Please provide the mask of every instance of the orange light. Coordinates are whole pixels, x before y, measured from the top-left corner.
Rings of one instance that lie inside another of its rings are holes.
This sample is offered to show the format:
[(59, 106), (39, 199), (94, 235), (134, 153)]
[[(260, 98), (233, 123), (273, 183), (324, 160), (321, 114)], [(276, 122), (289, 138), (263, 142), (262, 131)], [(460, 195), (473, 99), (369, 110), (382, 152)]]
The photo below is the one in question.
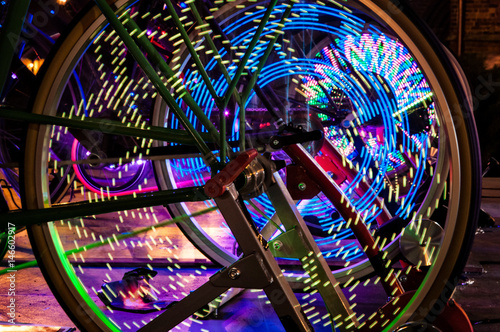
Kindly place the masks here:
[(38, 59), (32, 60), (28, 58), (22, 58), (21, 60), (26, 67), (32, 72), (36, 75), (38, 72), (44, 61), (44, 59)]

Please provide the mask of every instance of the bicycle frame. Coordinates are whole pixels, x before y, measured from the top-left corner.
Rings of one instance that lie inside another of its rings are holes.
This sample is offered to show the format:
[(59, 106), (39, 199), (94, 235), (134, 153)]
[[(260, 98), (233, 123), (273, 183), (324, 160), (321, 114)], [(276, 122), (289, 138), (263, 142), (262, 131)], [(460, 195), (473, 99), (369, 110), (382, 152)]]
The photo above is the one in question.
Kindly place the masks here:
[[(153, 68), (153, 65), (161, 69), (167, 78), (173, 78), (174, 74), (147, 38), (143, 36), (137, 39), (138, 44), (146, 50), (155, 63), (150, 64), (136, 43), (105, 0), (96, 0), (103, 13), (120, 36), (133, 56), (153, 83), (169, 106), (180, 119), (186, 131), (152, 126), (146, 130), (130, 127), (116, 121), (93, 121), (90, 117), (84, 120), (40, 115), (5, 107), (0, 107), (0, 117), (12, 120), (64, 126), (80, 129), (97, 129), (99, 124), (106, 124), (98, 129), (104, 132), (143, 138), (154, 139), (177, 143), (197, 146), (208, 165), (215, 166), (218, 162), (206, 143), (219, 143), (221, 153), (220, 162), (224, 164), (225, 153), (228, 149), (228, 145), (225, 139), (225, 134), (221, 135), (192, 98), (188, 92), (183, 92), (181, 96), (186, 103), (191, 106), (196, 116), (208, 130), (208, 133), (201, 133), (195, 130)], [(11, 59), (15, 51), (12, 40), (18, 40), (22, 27), (22, 20), (26, 15), (30, 2), (29, 0), (21, 0), (10, 3), (8, 18), (0, 40), (0, 45), (9, 45), (6, 52), (2, 52), (3, 60), (0, 69), (0, 82), (5, 82)], [(244, 71), (251, 53), (251, 46), (242, 59), (225, 95), (221, 97), (214, 96), (218, 101), (217, 105), (222, 109), (226, 107), (232, 95), (238, 95), (234, 89)], [(270, 54), (279, 34), (278, 30), (266, 49), (265, 54), (257, 69), (238, 102), (240, 105), (244, 105), (249, 96), (251, 90), (256, 84), (256, 78)], [(73, 204), (59, 209), (61, 218), (73, 216), (75, 210)], [(35, 224), (48, 221), (42, 214), (33, 212), (29, 224)], [(262, 30), (277, 1), (275, 0), (269, 7), (258, 29)], [(129, 27), (138, 31), (138, 35), (143, 35), (138, 26), (128, 20)], [(205, 72), (203, 76), (206, 84), (215, 95), (213, 88)], [(196, 52), (190, 48), (190, 53), (195, 59), (196, 63), (201, 63)], [(244, 124), (241, 132), (240, 148), (244, 146)], [(255, 45), (258, 41), (259, 33), (256, 33), (250, 44)], [(282, 22), (289, 16), (292, 5), (283, 15)], [(182, 38), (188, 39), (187, 33), (181, 29)], [(171, 1), (167, 0), (165, 4), (175, 13), (171, 6)], [(218, 54), (215, 44), (211, 43), (212, 50)], [(199, 197), (199, 193), (195, 187), (192, 194)], [(244, 111), (239, 122), (244, 123)], [(24, 222), (20, 220), (20, 227), (27, 226)], [(195, 14), (199, 13), (193, 5), (192, 8)], [(225, 124), (221, 124), (221, 128), (225, 128)], [(127, 205), (123, 205), (116, 208), (122, 208)], [(112, 209), (107, 212), (117, 211)], [(224, 116), (220, 120), (224, 122)], [(201, 201), (206, 197), (200, 197)], [(196, 17), (201, 19), (199, 14)]]
[[(196, 103), (188, 91), (176, 91), (178, 97), (191, 107), (197, 118), (205, 127), (209, 133), (199, 133), (190, 122), (154, 68), (159, 68), (167, 79), (175, 79), (175, 74), (136, 24), (130, 19), (124, 25), (119, 18), (129, 14), (125, 13), (118, 17), (105, 0), (94, 0), (102, 12), (169, 107), (179, 119), (185, 130), (170, 129), (162, 127), (134, 128), (112, 120), (75, 119), (64, 117), (36, 114), (9, 107), (0, 107), (0, 117), (5, 119), (81, 129), (99, 129), (103, 132), (196, 146), (207, 164), (214, 168), (222, 168), (234, 155), (227, 141), (225, 117), (221, 115), (220, 132)], [(165, 327), (166, 322), (173, 327), (196, 311), (196, 306), (204, 305), (231, 287), (256, 288), (264, 289), (286, 328), (295, 331), (308, 331), (312, 329), (290, 287), (283, 276), (271, 252), (252, 227), (252, 223), (238, 200), (238, 194), (232, 185), (228, 183), (228, 189), (216, 201), (244, 253), (244, 258), (212, 277), (210, 281), (140, 331), (152, 331), (158, 327)], [(280, 216), (287, 232), (278, 240), (285, 242), (298, 238), (302, 245), (294, 249), (289, 244), (287, 256), (296, 258), (311, 257), (321, 274), (321, 279), (329, 281), (320, 291), (323, 296), (335, 294), (327, 303), (327, 308), (349, 322), (348, 327), (358, 324), (327, 264), (283, 184), (275, 173), (273, 185), (267, 191)], [(176, 190), (165, 190), (160, 192), (123, 196), (113, 201), (74, 203), (49, 209), (25, 210), (1, 214), (1, 228), (14, 221), (18, 228), (51, 221), (57, 211), (57, 219), (66, 219), (85, 215), (90, 207), (96, 213), (106, 213), (161, 204), (169, 204), (187, 201), (204, 201), (209, 199), (201, 186)], [(287, 154), (312, 175), (314, 181), (346, 220), (353, 221), (350, 225), (362, 247), (369, 247), (366, 253), (377, 274), (387, 277), (382, 282), (389, 296), (402, 295), (403, 289), (391, 271), (385, 267), (379, 248), (363, 222), (359, 222), (360, 213), (350, 208), (349, 200), (345, 199), (341, 189), (332, 182), (318, 164), (296, 143), (283, 148)], [(222, 97), (217, 95), (199, 58), (189, 41), (189, 36), (182, 26), (170, 0), (164, 0), (179, 28), (181, 36), (186, 42), (190, 54), (199, 66), (205, 83), (213, 96), (219, 109), (225, 109), (231, 98), (235, 97), (242, 110), (240, 117), (241, 129), (239, 147), (242, 151), (245, 147), (245, 136), (244, 107), (252, 89), (259, 90), (257, 78), (272, 50), (281, 30), (277, 29), (253, 75), (243, 92), (239, 95), (235, 89), (243, 74), (254, 46), (258, 43), (260, 35), (278, 1), (272, 0), (232, 79), (225, 73), (230, 86)], [(21, 34), (22, 24), (31, 0), (17, 0), (10, 3), (8, 20), (0, 38), (0, 49), (4, 50), (0, 56), (0, 92), (8, 76), (9, 65), (16, 48), (11, 40), (18, 40)], [(207, 144), (218, 144), (220, 152), (218, 159)], [(201, 22), (201, 16), (193, 3), (189, 3), (194, 15)], [(293, 3), (283, 14), (280, 22), (285, 22), (292, 9)], [(139, 38), (132, 38), (127, 30), (136, 30)], [(253, 271), (257, 274), (256, 281), (247, 276)], [(216, 56), (219, 52), (213, 43), (209, 43)], [(386, 222), (390, 216), (386, 215), (378, 223)], [(238, 276), (234, 279), (230, 272), (238, 271)], [(146, 58), (141, 48), (146, 50), (150, 60)], [(105, 123), (105, 130), (97, 125)], [(354, 171), (347, 171), (352, 179)], [(225, 67), (219, 59), (218, 66)]]

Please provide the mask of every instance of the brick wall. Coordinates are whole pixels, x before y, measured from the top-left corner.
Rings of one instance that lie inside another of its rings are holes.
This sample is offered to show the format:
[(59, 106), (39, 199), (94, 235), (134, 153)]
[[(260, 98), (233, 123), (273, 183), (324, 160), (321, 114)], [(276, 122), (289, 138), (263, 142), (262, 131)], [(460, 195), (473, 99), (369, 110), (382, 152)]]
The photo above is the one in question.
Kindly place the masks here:
[[(463, 50), (463, 54), (480, 54), (485, 55), (491, 59), (500, 56), (500, 1), (496, 0), (463, 0), (465, 12), (463, 19), (464, 27)], [(451, 0), (450, 13), (450, 28), (448, 40), (450, 47), (456, 50), (458, 38), (458, 12), (459, 0)]]
[[(500, 66), (500, 0), (462, 0), (464, 10), (463, 19), (463, 27), (462, 54), (471, 55), (478, 55), (486, 57), (486, 67), (491, 68), (495, 64)], [(452, 50), (458, 54), (459, 0), (407, 0), (412, 8), (433, 30), (440, 39)]]
[[(500, 0), (462, 0), (464, 5), (463, 24), (462, 55), (459, 60), (468, 78), (475, 103), (474, 108), (475, 119), (478, 130), (483, 166), (487, 163), (490, 157), (500, 158), (499, 128), (500, 120)], [(416, 12), (435, 32), (443, 42), (447, 46), (456, 54), (458, 53), (459, 0), (407, 0)]]

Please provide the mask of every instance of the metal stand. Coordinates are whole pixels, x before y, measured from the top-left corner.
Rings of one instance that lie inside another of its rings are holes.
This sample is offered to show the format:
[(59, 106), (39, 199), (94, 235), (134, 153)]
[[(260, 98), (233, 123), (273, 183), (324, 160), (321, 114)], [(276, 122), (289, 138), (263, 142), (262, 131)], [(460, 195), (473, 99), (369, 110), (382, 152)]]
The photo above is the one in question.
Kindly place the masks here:
[(290, 286), (287, 282), (272, 254), (267, 248), (267, 244), (255, 230), (251, 222), (247, 217), (244, 210), (238, 202), (238, 193), (231, 184), (223, 194), (214, 199), (243, 252), (243, 258), (212, 276), (208, 282), (191, 293), (182, 300), (160, 315), (147, 325), (138, 331), (145, 332), (170, 330), (193, 314), (208, 303), (232, 287), (245, 288), (263, 289), (286, 330), (297, 332), (313, 330)]
[(292, 258), (300, 259), (303, 267), (310, 277), (310, 283), (309, 287), (317, 289), (321, 295), (326, 306), (330, 314), (332, 325), (338, 328), (342, 331), (350, 329), (358, 325), (357, 319), (333, 274), (304, 221), (278, 173), (274, 173), (274, 183), (268, 188), (266, 192), (273, 205), (282, 224), (285, 226), (286, 232), (276, 237), (272, 242), (270, 246), (271, 250), (276, 257)]

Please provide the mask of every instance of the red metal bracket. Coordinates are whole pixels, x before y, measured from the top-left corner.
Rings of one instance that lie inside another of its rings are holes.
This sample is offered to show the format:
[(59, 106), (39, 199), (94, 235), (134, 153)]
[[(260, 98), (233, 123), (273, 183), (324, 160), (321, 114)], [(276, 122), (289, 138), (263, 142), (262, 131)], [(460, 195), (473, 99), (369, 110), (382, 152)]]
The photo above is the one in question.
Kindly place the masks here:
[(206, 195), (212, 198), (218, 197), (222, 195), (226, 190), (226, 186), (232, 183), (243, 171), (253, 160), (257, 157), (258, 153), (256, 149), (251, 149), (244, 152), (239, 155), (233, 160), (226, 165), (221, 171), (205, 183), (204, 190)]
[(320, 191), (320, 190), (314, 181), (308, 176), (306, 171), (303, 167), (296, 165), (288, 165), (286, 168), (287, 184), (286, 182), (287, 189), (294, 200), (310, 199), (317, 195)]

